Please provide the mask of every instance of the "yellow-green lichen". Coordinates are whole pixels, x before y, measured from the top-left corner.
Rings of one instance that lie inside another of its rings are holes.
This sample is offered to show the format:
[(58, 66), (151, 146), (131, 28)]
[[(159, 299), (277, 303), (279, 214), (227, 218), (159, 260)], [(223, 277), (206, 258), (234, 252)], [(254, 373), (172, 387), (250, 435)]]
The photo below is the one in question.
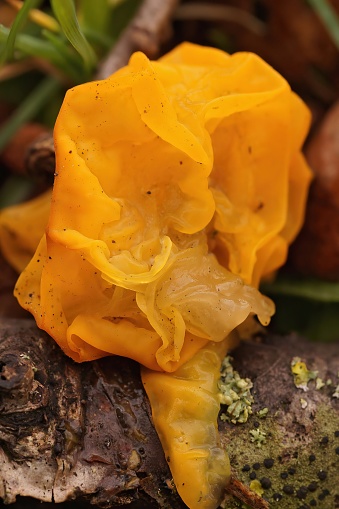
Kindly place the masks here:
[(266, 432), (263, 431), (257, 428), (249, 431), (249, 432), (251, 436), (250, 440), (254, 443), (259, 447), (263, 446), (261, 445), (265, 443), (266, 443)]
[(248, 418), (252, 413), (252, 409), (253, 397), (250, 392), (253, 386), (252, 381), (248, 378), (241, 378), (238, 372), (233, 369), (231, 356), (227, 356), (223, 361), (221, 368), (221, 373), (219, 383), (219, 392), (220, 404), (226, 407), (226, 411), (221, 413), (220, 417), (222, 421), (232, 422), (234, 424), (247, 422)]
[(318, 371), (309, 370), (305, 362), (304, 362), (298, 357), (294, 357), (291, 362), (291, 369), (294, 379), (294, 383), (297, 388), (305, 391), (309, 390), (307, 384), (312, 380), (317, 379)]
[(263, 408), (256, 412), (256, 415), (261, 419), (265, 418), (267, 415), (269, 411), (267, 407), (266, 407), (264, 408)]

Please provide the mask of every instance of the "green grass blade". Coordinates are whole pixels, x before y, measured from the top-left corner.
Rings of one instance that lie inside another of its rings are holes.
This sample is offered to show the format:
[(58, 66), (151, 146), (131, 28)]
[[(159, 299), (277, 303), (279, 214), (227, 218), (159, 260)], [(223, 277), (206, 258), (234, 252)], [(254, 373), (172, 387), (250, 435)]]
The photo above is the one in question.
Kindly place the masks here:
[(339, 341), (339, 324), (338, 303), (334, 303), (322, 302), (295, 297), (279, 296), (274, 295), (274, 301), (276, 305), (276, 313), (273, 317), (271, 324), (271, 329), (280, 334), (287, 334), (293, 331), (298, 333), (312, 340), (324, 342)]
[(322, 21), (337, 48), (339, 49), (339, 17), (334, 9), (330, 3), (326, 0), (307, 0), (313, 9), (317, 14)]
[[(73, 61), (65, 58), (64, 54), (65, 52), (60, 53), (59, 50), (48, 41), (26, 34), (18, 34), (15, 41), (15, 49), (20, 50), (23, 54), (37, 57), (46, 60), (69, 76), (72, 80), (76, 84), (81, 82), (81, 77), (79, 77), (79, 68), (74, 66)], [(1, 25), (0, 26), (0, 42), (4, 41), (8, 38), (9, 29)]]
[(9, 31), (4, 50), (0, 59), (0, 66), (4, 64), (8, 60), (12, 59), (14, 50), (16, 37), (28, 18), (29, 12), (32, 8), (36, 8), (40, 4), (42, 0), (26, 0), (14, 20), (11, 28)]
[(110, 12), (111, 8), (109, 4), (108, 0), (82, 0), (79, 4), (79, 18), (81, 15), (81, 22), (83, 27), (102, 34), (106, 34), (108, 29), (108, 25), (110, 20)]
[(75, 9), (74, 2), (71, 0), (51, 0), (51, 5), (54, 13), (59, 22), (64, 33), (67, 38), (73, 46), (83, 58), (84, 64), (87, 70), (93, 69), (97, 63), (95, 54), (92, 48), (89, 44), (81, 30), (78, 21)]
[(64, 68), (64, 72), (71, 77), (72, 75), (74, 83), (81, 83), (90, 79), (90, 73), (85, 71), (81, 57), (72, 47), (68, 45), (67, 41), (61, 36), (55, 34), (47, 30), (43, 30), (42, 34), (55, 49), (56, 53), (63, 63)]
[(49, 102), (51, 96), (59, 90), (60, 84), (55, 78), (49, 77), (45, 77), (39, 84), (26, 98), (15, 111), (12, 115), (2, 126), (0, 132), (0, 152), (4, 148), (15, 133), (24, 123), (34, 118), (39, 111)]
[(339, 283), (307, 278), (309, 279), (303, 279), (288, 277), (280, 274), (277, 279), (272, 283), (268, 284), (264, 284), (260, 287), (262, 292), (273, 296), (277, 295), (284, 296), (291, 296), (324, 303), (339, 303)]

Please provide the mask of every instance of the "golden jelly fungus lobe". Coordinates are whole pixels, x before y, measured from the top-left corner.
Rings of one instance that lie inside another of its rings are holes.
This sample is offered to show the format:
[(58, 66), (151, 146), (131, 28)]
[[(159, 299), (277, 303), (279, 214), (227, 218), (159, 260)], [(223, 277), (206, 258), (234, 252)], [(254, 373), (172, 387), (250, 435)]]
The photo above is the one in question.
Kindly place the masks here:
[[(33, 313), (39, 325), (52, 335), (68, 355), (79, 361), (97, 358), (108, 353), (126, 355), (155, 370), (173, 371), (209, 341), (220, 341), (250, 314), (257, 314), (263, 323), (267, 323), (274, 306), (254, 289), (262, 277), (278, 268), (285, 260), (287, 248), (301, 224), (310, 175), (300, 151), (309, 123), (309, 113), (304, 105), (291, 91), (286, 81), (254, 54), (241, 53), (230, 56), (218, 50), (185, 43), (156, 62), (151, 62), (141, 53), (134, 54), (128, 65), (106, 80), (79, 85), (67, 93), (55, 127), (57, 169), (45, 239), (17, 283), (16, 294), (21, 304)], [(32, 280), (39, 281), (40, 291), (29, 297)], [(136, 333), (138, 345), (128, 339)]]
[(228, 344), (226, 340), (220, 343), (210, 342), (174, 373), (161, 373), (143, 368), (142, 373), (143, 383), (151, 404), (154, 423), (162, 444), (178, 493), (189, 508), (213, 509), (218, 506), (222, 499), (230, 477), (230, 464), (226, 451), (221, 447), (217, 427), (217, 420), (220, 404), (218, 396), (217, 385), (220, 375), (220, 365), (227, 350)]
[[(228, 464), (218, 444), (214, 382), (206, 393), (200, 386), (205, 356), (212, 358), (209, 350), (228, 343), (229, 333), (254, 313), (265, 326), (274, 312), (274, 304), (257, 290), (260, 280), (270, 275), (285, 262), (288, 246), (301, 228), (311, 174), (300, 151), (310, 124), (310, 113), (283, 78), (256, 55), (248, 53), (227, 54), (219, 50), (185, 43), (153, 63), (141, 52), (132, 55), (129, 64), (105, 80), (83, 84), (67, 92), (55, 126), (56, 176), (51, 200), (47, 195), (27, 206), (17, 229), (13, 220), (17, 209), (4, 210), (0, 215), (0, 240), (10, 236), (14, 240), (3, 253), (22, 271), (14, 291), (20, 304), (33, 314), (39, 327), (47, 331), (75, 361), (93, 360), (109, 354), (122, 355), (136, 360), (144, 366), (143, 376), (152, 405), (154, 420), (165, 449), (172, 452), (170, 467), (178, 485), (183, 483), (182, 476), (196, 464), (202, 494), (198, 501), (191, 498), (188, 489), (180, 489), (181, 496), (191, 509), (216, 507), (228, 476)], [(51, 210), (36, 222), (35, 238), (43, 235), (33, 257), (25, 268), (32, 245), (23, 246), (25, 227), (37, 206)], [(163, 384), (177, 416), (166, 424), (157, 383)], [(180, 428), (186, 435), (188, 450), (176, 449), (175, 436)]]

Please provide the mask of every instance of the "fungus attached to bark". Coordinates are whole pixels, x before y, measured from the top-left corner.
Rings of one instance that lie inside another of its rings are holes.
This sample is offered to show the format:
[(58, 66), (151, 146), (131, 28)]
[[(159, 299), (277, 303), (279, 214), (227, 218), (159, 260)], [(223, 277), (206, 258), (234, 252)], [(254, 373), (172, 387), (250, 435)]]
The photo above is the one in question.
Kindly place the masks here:
[[(33, 314), (39, 327), (47, 331), (75, 361), (87, 361), (113, 353), (137, 360), (143, 367), (143, 380), (151, 402), (155, 426), (162, 441), (179, 494), (191, 509), (217, 507), (229, 477), (229, 461), (219, 442), (217, 429), (218, 399), (217, 377), (222, 359), (230, 343), (230, 333), (251, 314), (257, 315), (262, 324), (267, 324), (274, 311), (273, 303), (257, 291), (259, 281), (284, 263), (288, 247), (302, 224), (310, 173), (301, 153), (301, 148), (311, 119), (308, 110), (282, 77), (255, 55), (242, 52), (231, 56), (221, 51), (184, 43), (154, 63), (141, 53), (133, 54), (128, 65), (106, 80), (84, 84), (68, 91), (55, 126), (56, 174), (47, 226), (36, 252), (17, 282), (15, 293), (21, 305)], [(15, 228), (9, 219), (13, 209), (1, 214), (2, 236), (15, 234)]]

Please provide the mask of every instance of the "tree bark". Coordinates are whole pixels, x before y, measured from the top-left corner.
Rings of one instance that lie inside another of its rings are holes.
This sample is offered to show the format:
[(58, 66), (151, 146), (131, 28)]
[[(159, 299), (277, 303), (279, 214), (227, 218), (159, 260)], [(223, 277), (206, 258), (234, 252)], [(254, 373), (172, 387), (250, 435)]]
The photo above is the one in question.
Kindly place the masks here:
[(136, 502), (140, 508), (175, 507), (184, 507), (170, 486), (170, 473), (158, 438), (151, 422), (148, 403), (143, 391), (137, 364), (124, 358), (112, 357), (91, 363), (77, 364), (64, 356), (54, 341), (36, 327), (32, 320), (2, 320), (0, 324), (1, 335), (0, 356), (1, 375), (0, 382), (1, 410), (0, 415), (0, 496), (6, 504), (15, 502), (17, 496), (32, 497), (42, 501), (58, 503), (73, 499), (103, 507), (135, 507)]
[[(141, 384), (138, 364), (125, 358), (110, 357), (89, 363), (77, 364), (65, 357), (52, 339), (37, 328), (32, 320), (1, 318), (0, 326), (0, 499), (17, 509), (50, 506), (51, 503), (61, 503), (61, 507), (96, 507), (136, 509), (185, 508), (175, 491), (160, 443), (152, 424), (149, 405)], [(252, 342), (244, 342), (233, 352), (234, 366), (242, 377), (251, 377), (254, 401), (248, 423), (234, 424), (220, 421), (221, 440), (229, 452), (234, 476), (254, 490), (260, 490), (273, 508), (279, 499), (279, 508), (298, 509), (315, 500), (322, 509), (339, 508), (339, 491), (337, 477), (339, 462), (339, 399), (333, 396), (338, 382), (339, 344), (322, 345), (310, 343), (295, 335), (280, 337), (269, 335)], [(325, 385), (316, 390), (315, 381), (309, 382), (307, 392), (296, 388), (290, 368), (291, 359), (299, 355), (310, 369), (317, 370)], [(239, 500), (227, 494), (225, 504), (226, 509), (241, 507)], [(251, 441), (253, 429), (266, 434), (263, 443)], [(267, 416), (261, 419), (256, 412), (268, 408)]]

